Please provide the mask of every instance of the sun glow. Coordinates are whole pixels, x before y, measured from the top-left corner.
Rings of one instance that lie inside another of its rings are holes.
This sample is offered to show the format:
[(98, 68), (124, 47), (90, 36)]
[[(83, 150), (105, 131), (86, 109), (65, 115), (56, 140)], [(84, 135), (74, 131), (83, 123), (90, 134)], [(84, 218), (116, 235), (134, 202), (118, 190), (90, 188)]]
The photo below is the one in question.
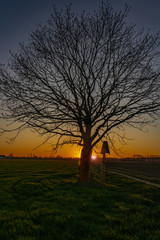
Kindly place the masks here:
[(96, 156), (94, 154), (91, 158), (92, 160), (96, 160)]

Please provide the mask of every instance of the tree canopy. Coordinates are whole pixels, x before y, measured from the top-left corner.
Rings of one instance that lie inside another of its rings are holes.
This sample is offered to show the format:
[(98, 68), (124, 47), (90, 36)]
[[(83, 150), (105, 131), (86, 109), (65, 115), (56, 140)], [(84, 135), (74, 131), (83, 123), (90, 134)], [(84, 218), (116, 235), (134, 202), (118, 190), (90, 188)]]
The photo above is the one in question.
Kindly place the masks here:
[(66, 7), (65, 11), (58, 11), (55, 7), (53, 13), (47, 23), (43, 25), (39, 25), (30, 35), (28, 44), (20, 44), (19, 52), (11, 54), (11, 58), (7, 67), (2, 66), (0, 72), (0, 93), (2, 97), (6, 111), (5, 117), (20, 123), (19, 130), (23, 127), (27, 127), (35, 129), (39, 134), (48, 136), (48, 138), (58, 136), (57, 146), (67, 143), (75, 143), (92, 149), (96, 144), (106, 137), (109, 141), (110, 132), (114, 129), (126, 126), (139, 127), (158, 117), (160, 106), (160, 92), (159, 88), (160, 82), (159, 77), (160, 73), (159, 62), (159, 55), (160, 37), (159, 33), (152, 35), (148, 32), (142, 31), (138, 32), (133, 24), (127, 24), (127, 16), (130, 8), (126, 5), (123, 11), (115, 12), (110, 4), (108, 3), (102, 3), (98, 10), (91, 14), (87, 14), (84, 12), (77, 14), (73, 12), (70, 5)]

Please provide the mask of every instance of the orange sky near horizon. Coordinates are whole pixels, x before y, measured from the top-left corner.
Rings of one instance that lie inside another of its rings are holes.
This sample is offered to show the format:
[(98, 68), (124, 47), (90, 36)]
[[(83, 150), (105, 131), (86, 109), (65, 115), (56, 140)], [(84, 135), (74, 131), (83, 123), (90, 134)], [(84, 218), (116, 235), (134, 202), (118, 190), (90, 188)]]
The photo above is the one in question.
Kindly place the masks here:
[[(28, 130), (23, 130), (17, 138), (15, 142), (11, 144), (6, 143), (9, 137), (8, 133), (0, 137), (0, 155), (4, 155), (9, 156), (12, 152), (13, 156), (19, 156), (17, 157), (23, 156), (27, 157), (33, 155), (40, 157), (46, 157), (55, 156), (59, 155), (63, 157), (74, 157), (72, 158), (80, 157), (81, 148), (77, 146), (72, 146), (66, 145), (55, 154), (51, 152), (51, 149), (48, 144), (43, 145), (36, 149), (34, 149), (42, 143), (42, 138), (38, 136), (34, 133)], [(119, 144), (117, 148), (120, 148), (122, 152), (118, 157), (130, 157), (137, 154), (145, 156), (148, 155), (160, 155), (160, 126), (155, 127), (149, 127), (147, 133), (139, 131), (140, 130), (130, 128), (126, 129), (126, 136), (132, 140), (127, 141), (127, 144), (123, 146)], [(93, 150), (94, 155), (100, 154), (101, 150), (101, 145), (97, 148), (95, 154)], [(114, 152), (110, 149), (110, 157), (117, 157)]]

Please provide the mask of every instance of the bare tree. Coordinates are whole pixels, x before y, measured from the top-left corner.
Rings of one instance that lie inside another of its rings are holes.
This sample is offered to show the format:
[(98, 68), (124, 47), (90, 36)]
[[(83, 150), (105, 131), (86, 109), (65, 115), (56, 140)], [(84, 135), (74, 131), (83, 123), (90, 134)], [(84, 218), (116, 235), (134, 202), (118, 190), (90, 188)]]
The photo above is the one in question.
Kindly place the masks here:
[(20, 44), (20, 50), (15, 54), (11, 53), (11, 58), (7, 67), (2, 66), (0, 72), (0, 91), (6, 111), (5, 117), (21, 124), (18, 126), (17, 131), (25, 127), (35, 129), (40, 135), (47, 135), (47, 139), (58, 136), (56, 146), (69, 143), (77, 144), (82, 146), (80, 165), (80, 181), (89, 181), (89, 168), (92, 149), (106, 136), (109, 140), (111, 130), (124, 126), (140, 127), (157, 117), (160, 108), (159, 73), (160, 75), (158, 59), (160, 39), (159, 34), (153, 36), (143, 31), (137, 32), (135, 26), (128, 24), (126, 21), (129, 9), (126, 5), (124, 11), (115, 12), (109, 3), (102, 3), (98, 10), (91, 14), (82, 13), (77, 15), (72, 11), (70, 6), (67, 6), (65, 12), (59, 11), (55, 8), (49, 20), (46, 25), (39, 25), (30, 35), (29, 43), (25, 44)]

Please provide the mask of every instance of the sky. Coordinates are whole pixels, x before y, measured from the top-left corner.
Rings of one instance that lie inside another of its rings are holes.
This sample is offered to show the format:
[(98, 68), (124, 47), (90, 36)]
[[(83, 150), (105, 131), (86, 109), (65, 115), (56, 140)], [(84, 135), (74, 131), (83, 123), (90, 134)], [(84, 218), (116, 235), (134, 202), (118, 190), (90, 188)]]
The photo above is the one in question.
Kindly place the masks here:
[[(52, 11), (53, 4), (57, 6), (57, 8), (63, 9), (68, 3), (72, 2), (73, 10), (77, 12), (84, 10), (87, 12), (91, 12), (95, 9), (97, 9), (101, 2), (101, 0), (71, 0), (73, 1), (64, 0), (0, 0), (0, 63), (7, 63), (9, 56), (9, 50), (15, 52), (18, 50), (20, 42), (27, 42), (30, 32), (35, 29), (36, 25), (41, 22), (45, 22), (49, 17)], [(115, 10), (122, 10), (126, 1), (131, 8), (128, 18), (128, 22), (135, 24), (137, 29), (150, 29), (151, 33), (153, 34), (160, 30), (160, 0), (109, 0)], [(149, 155), (156, 154), (160, 155), (160, 121), (156, 127), (149, 127), (144, 130), (147, 132), (140, 132), (139, 130), (131, 129), (126, 129), (127, 137), (133, 139), (127, 145), (122, 147), (123, 156), (130, 156), (134, 154)], [(46, 145), (35, 150), (33, 149), (41, 143), (41, 138), (29, 131), (24, 131), (16, 140), (12, 145), (7, 144), (8, 135), (4, 135), (0, 137), (0, 155), (3, 154), (9, 155), (11, 153), (17, 156), (28, 156), (30, 153), (38, 156), (50, 156), (51, 154), (48, 149), (47, 145)], [(66, 146), (60, 151), (57, 154), (64, 156), (78, 157), (81, 149)], [(5, 121), (1, 120), (0, 125), (1, 126), (5, 125)], [(114, 156), (113, 153), (110, 155)]]

